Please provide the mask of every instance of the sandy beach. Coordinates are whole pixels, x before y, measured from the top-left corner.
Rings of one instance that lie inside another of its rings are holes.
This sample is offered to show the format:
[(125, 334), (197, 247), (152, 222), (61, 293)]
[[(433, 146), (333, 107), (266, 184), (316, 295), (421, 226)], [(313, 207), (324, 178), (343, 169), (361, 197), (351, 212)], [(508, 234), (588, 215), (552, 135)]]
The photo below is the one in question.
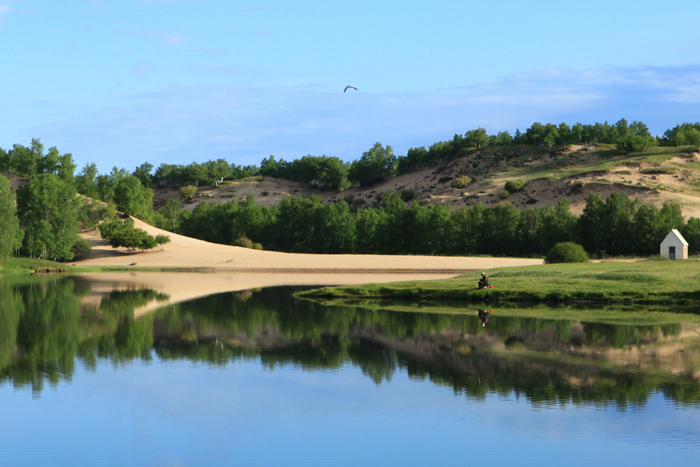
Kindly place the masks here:
[[(146, 230), (151, 235), (161, 234), (170, 235), (171, 241), (161, 250), (157, 248), (143, 253), (115, 249), (100, 238), (98, 229), (82, 234), (92, 245), (91, 253), (84, 259), (70, 263), (77, 266), (122, 266), (135, 268), (130, 272), (79, 274), (91, 283), (92, 294), (84, 299), (83, 306), (98, 307), (102, 296), (116, 290), (152, 289), (165, 296), (135, 310), (135, 316), (142, 316), (160, 307), (212, 294), (283, 285), (304, 285), (319, 286), (393, 282), (408, 280), (427, 280), (448, 278), (471, 271), (487, 270), (491, 268), (541, 264), (543, 260), (514, 258), (355, 255), (328, 255), (294, 254), (255, 250), (206, 242), (163, 231), (134, 219), (136, 227)], [(167, 272), (146, 272), (138, 268), (163, 269)], [(479, 279), (475, 272), (474, 283)]]
[(136, 227), (146, 230), (150, 235), (167, 234), (171, 240), (162, 251), (158, 248), (144, 252), (128, 252), (121, 248), (115, 249), (100, 238), (98, 229), (82, 235), (91, 243), (92, 250), (86, 258), (70, 263), (77, 266), (132, 266), (136, 268), (170, 268), (193, 269), (204, 268), (220, 271), (286, 273), (377, 273), (448, 274), (454, 275), (466, 272), (492, 268), (543, 264), (541, 259), (468, 257), (354, 255), (331, 255), (297, 254), (263, 251), (210, 243), (164, 231), (134, 219)]

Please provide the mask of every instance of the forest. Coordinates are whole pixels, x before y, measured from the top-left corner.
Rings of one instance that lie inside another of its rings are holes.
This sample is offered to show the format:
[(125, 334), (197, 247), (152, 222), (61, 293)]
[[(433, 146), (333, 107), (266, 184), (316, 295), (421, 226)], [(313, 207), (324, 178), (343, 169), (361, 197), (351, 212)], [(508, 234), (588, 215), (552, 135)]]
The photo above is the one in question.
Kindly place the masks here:
[[(557, 243), (576, 242), (594, 257), (658, 254), (658, 245), (671, 228), (678, 228), (689, 242), (692, 254), (700, 250), (700, 219), (684, 219), (679, 204), (667, 203), (659, 209), (615, 192), (605, 200), (592, 193), (581, 216), (571, 215), (566, 197), (555, 206), (519, 210), (506, 201), (495, 206), (452, 209), (442, 205), (423, 206), (411, 200), (410, 193), (384, 193), (376, 206), (357, 209), (344, 200), (324, 205), (318, 197), (289, 197), (273, 207), (256, 205), (254, 198), (223, 203), (201, 203), (192, 212), (183, 209), (181, 201), (170, 199), (154, 212), (152, 187), (214, 185), (258, 175), (285, 179), (334, 190), (370, 185), (382, 179), (441, 164), (480, 149), (495, 146), (528, 145), (553, 149), (577, 143), (613, 144), (621, 154), (643, 151), (653, 146), (700, 146), (700, 123), (679, 125), (654, 138), (644, 123), (622, 119), (614, 124), (534, 124), (524, 132), (488, 134), (482, 127), (429, 146), (409, 149), (405, 156), (395, 156), (391, 147), (377, 143), (358, 159), (347, 163), (335, 157), (309, 155), (290, 162), (267, 156), (259, 166), (239, 166), (222, 159), (186, 165), (162, 164), (157, 169), (147, 161), (131, 171), (116, 167), (108, 174), (99, 174), (95, 163), (87, 163), (78, 174), (71, 154), (62, 154), (53, 146), (47, 152), (39, 139), (33, 139), (29, 148), (16, 143), (10, 150), (0, 149), (0, 171), (27, 179), (14, 196), (7, 178), (0, 175), (0, 259), (14, 253), (48, 259), (69, 260), (90, 250), (78, 235), (81, 228), (96, 227), (100, 221), (117, 222), (116, 210), (137, 217), (159, 228), (212, 242), (286, 252), (439, 255), (543, 256)], [(126, 236), (128, 226), (105, 229), (129, 238), (131, 248), (147, 249), (163, 243), (134, 234)], [(116, 239), (116, 246), (127, 246)]]

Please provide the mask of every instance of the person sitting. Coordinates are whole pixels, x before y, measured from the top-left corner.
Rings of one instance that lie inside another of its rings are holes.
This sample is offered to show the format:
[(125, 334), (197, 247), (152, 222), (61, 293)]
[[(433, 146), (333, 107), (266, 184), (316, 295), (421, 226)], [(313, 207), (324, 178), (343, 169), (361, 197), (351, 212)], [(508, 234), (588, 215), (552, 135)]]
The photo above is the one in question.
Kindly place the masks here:
[(484, 274), (486, 273), (482, 273), (481, 277), (478, 282), (477, 287), (479, 289), (485, 288), (489, 288), (489, 282), (487, 276)]

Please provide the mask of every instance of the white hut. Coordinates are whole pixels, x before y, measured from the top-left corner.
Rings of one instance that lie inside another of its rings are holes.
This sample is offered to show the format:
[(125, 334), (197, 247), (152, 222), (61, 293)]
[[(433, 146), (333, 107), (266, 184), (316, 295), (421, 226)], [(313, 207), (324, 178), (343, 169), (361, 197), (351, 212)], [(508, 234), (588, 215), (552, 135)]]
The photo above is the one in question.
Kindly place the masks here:
[(683, 237), (678, 230), (672, 229), (662, 242), (660, 245), (660, 256), (665, 257), (671, 260), (682, 259), (688, 259), (688, 242)]

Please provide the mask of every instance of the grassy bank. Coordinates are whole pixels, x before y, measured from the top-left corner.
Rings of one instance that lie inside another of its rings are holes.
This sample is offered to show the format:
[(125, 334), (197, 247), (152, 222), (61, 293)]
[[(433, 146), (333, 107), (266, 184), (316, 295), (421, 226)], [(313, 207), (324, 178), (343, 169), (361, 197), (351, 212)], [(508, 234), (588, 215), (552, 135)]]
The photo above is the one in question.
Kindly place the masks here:
[(200, 267), (194, 268), (190, 267), (186, 268), (158, 268), (138, 267), (136, 263), (132, 266), (71, 266), (63, 263), (18, 256), (13, 256), (0, 262), (0, 277), (4, 274), (40, 274), (47, 273), (58, 274), (69, 273), (73, 274), (78, 273), (107, 272), (124, 272), (137, 270), (143, 272), (206, 272), (213, 269)]
[(12, 256), (0, 262), (0, 274), (21, 274), (44, 273), (59, 273), (72, 271), (71, 267), (59, 262), (50, 261), (18, 256)]
[(479, 274), (469, 274), (446, 280), (400, 282), (388, 284), (369, 284), (358, 286), (327, 287), (299, 293), (299, 297), (334, 299), (360, 299), (459, 300), (478, 302), (489, 301), (532, 302), (574, 302), (585, 301), (605, 303), (685, 304), (700, 303), (700, 260), (677, 261), (611, 262), (575, 264), (561, 264), (493, 269), (486, 272), (494, 288), (482, 290), (475, 289)]

